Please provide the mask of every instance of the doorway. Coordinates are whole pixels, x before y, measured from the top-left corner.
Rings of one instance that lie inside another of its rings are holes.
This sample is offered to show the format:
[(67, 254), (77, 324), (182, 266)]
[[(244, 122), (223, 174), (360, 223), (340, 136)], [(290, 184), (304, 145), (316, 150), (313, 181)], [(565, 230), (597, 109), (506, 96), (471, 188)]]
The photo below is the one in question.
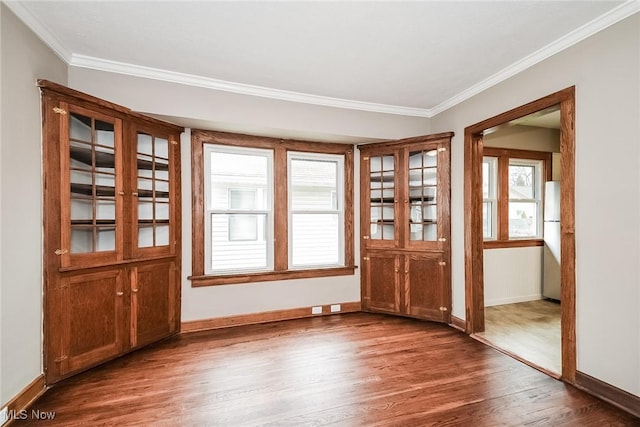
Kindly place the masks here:
[(563, 195), (560, 206), (561, 216), (560, 241), (561, 251), (561, 328), (561, 379), (570, 382), (575, 382), (576, 360), (575, 335), (575, 247), (574, 224), (574, 152), (575, 140), (574, 127), (575, 87), (570, 87), (473, 125), (465, 128), (465, 213), (465, 277), (466, 333), (477, 334), (485, 330), (484, 256), (483, 211), (483, 136), (487, 131), (532, 114), (559, 105), (560, 109), (560, 159), (562, 166), (560, 189)]

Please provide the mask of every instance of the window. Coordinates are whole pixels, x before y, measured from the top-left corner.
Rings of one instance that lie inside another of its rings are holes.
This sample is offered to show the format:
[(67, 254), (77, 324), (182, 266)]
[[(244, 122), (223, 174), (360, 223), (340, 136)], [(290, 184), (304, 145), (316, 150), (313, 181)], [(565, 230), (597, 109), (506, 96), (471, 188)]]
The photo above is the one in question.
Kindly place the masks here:
[(528, 238), (541, 238), (542, 202), (541, 194), (542, 182), (542, 161), (527, 160), (525, 159), (510, 159), (508, 172), (509, 180), (509, 211), (508, 215), (509, 221), (509, 239)]
[(190, 278), (194, 286), (199, 286), (352, 274), (354, 270), (353, 213), (353, 145), (292, 141), (208, 131), (192, 131), (193, 231), (193, 274)]
[(291, 227), (289, 235), (289, 261), (291, 269), (315, 266), (344, 265), (344, 249), (342, 244), (344, 232), (343, 184), (344, 156), (289, 152), (288, 156), (289, 220)]
[(236, 272), (268, 271), (273, 269), (273, 248), (268, 242), (273, 229), (273, 179), (272, 175), (273, 163), (273, 153), (269, 150), (207, 145), (205, 149), (205, 256), (205, 272), (209, 274), (226, 274)]
[(543, 182), (550, 178), (551, 153), (486, 147), (484, 153), (482, 166), (483, 184), (483, 234), (485, 241), (485, 247), (524, 246), (534, 241), (537, 245), (542, 237), (542, 194)]
[(484, 156), (482, 165), (483, 185), (483, 235), (485, 239), (495, 240), (497, 237), (497, 161), (497, 157), (488, 157)]

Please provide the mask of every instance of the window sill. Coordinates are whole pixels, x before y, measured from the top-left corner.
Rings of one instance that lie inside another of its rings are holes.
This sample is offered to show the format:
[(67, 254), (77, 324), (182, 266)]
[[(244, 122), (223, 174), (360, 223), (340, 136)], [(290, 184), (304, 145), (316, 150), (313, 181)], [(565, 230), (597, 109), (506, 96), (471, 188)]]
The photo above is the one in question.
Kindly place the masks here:
[(544, 239), (523, 239), (521, 240), (498, 240), (484, 241), (484, 249), (512, 248), (527, 247), (544, 246)]
[(190, 276), (187, 278), (192, 282), (191, 287), (198, 287), (235, 284), (296, 279), (353, 275), (355, 270), (356, 266), (317, 269), (303, 270), (294, 270), (267, 272), (241, 274), (227, 275), (229, 276), (220, 275), (216, 276), (212, 275)]

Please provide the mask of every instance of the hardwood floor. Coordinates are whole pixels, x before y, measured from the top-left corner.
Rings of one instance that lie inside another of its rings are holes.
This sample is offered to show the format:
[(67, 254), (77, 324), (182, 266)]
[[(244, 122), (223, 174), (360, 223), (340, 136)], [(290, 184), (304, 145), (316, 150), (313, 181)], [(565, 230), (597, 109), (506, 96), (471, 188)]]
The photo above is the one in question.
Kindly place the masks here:
[(322, 426), (326, 425), (361, 426), (639, 426), (640, 420), (561, 382), (555, 380), (445, 325), (382, 315), (355, 313), (184, 334), (138, 351), (56, 385), (34, 404), (31, 409), (57, 412), (54, 420), (45, 422), (29, 419), (15, 425), (80, 426)]
[(533, 301), (495, 306), (485, 308), (485, 331), (476, 335), (496, 346), (559, 376), (562, 372), (561, 349), (561, 308), (559, 303), (543, 300)]

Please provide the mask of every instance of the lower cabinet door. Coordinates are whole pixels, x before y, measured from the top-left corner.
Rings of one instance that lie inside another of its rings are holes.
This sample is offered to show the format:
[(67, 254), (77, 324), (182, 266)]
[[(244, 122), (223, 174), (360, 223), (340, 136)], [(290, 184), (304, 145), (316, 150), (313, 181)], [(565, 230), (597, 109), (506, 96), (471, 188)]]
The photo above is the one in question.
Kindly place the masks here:
[(54, 359), (47, 361), (48, 372), (47, 376), (48, 380), (58, 378), (102, 362), (123, 352), (124, 348), (124, 339), (123, 330), (124, 320), (125, 294), (123, 289), (125, 272), (121, 269), (93, 273), (72, 275), (61, 278), (59, 287), (55, 289), (55, 297), (51, 303), (55, 306), (47, 308), (48, 317), (46, 323), (49, 346), (54, 348)]
[(364, 290), (365, 297), (364, 302), (365, 309), (376, 311), (383, 311), (393, 313), (398, 313), (400, 309), (400, 302), (401, 296), (399, 267), (400, 269), (400, 260), (398, 256), (381, 253), (369, 253), (365, 261), (366, 267), (366, 274)]
[(404, 256), (405, 313), (411, 316), (434, 321), (450, 323), (450, 300), (448, 280), (448, 268), (439, 253), (432, 254), (408, 254)]
[(131, 272), (131, 311), (130, 338), (132, 347), (139, 347), (177, 332), (178, 328), (177, 319), (177, 312), (179, 308), (177, 290), (176, 270), (174, 262), (162, 262), (133, 268)]

